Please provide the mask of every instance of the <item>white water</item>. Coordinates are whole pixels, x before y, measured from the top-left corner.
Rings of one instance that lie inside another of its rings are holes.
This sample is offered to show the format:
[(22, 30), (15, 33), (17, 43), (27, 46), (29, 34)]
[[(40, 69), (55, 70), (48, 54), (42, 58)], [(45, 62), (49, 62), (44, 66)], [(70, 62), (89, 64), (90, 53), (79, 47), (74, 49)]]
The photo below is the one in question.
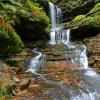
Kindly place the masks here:
[(86, 52), (86, 46), (85, 45), (81, 46), (83, 47), (83, 51), (81, 51), (81, 53), (79, 57), (80, 63), (82, 63), (82, 65), (86, 70), (88, 67), (88, 60)]
[(28, 65), (28, 68), (26, 72), (30, 72), (35, 73), (40, 70), (43, 62), (43, 54), (41, 52), (37, 52), (35, 48), (33, 52), (37, 54), (38, 54), (38, 55), (31, 59)]
[(82, 68), (87, 69), (88, 67), (88, 60), (86, 52), (86, 46), (82, 44), (80, 47), (81, 48), (76, 48), (73, 53), (74, 53), (74, 57), (71, 57), (71, 60), (73, 64)]
[(69, 43), (70, 35), (70, 29), (66, 30), (62, 30), (61, 19), (61, 14), (62, 16), (61, 11), (61, 10), (58, 6), (53, 4), (50, 2), (49, 1), (50, 13), (51, 23), (52, 27), (51, 25), (50, 39), (50, 42), (49, 43), (53, 45), (61, 43), (68, 44)]
[(88, 94), (83, 92), (83, 91), (80, 90), (81, 94), (76, 96), (73, 96), (69, 99), (74, 100), (97, 100), (96, 95), (95, 97), (96, 93), (95, 92), (91, 93), (89, 92)]
[(62, 33), (63, 37), (62, 40), (64, 44), (66, 44), (70, 43), (70, 29), (65, 30), (65, 32), (64, 34), (62, 30)]
[(85, 75), (93, 77), (94, 76), (98, 76), (98, 75), (94, 70), (90, 69), (85, 73)]
[(56, 43), (55, 36), (55, 31), (51, 31), (50, 34), (50, 42), (49, 43), (53, 45), (57, 44)]
[(55, 29), (56, 27), (56, 12), (55, 8), (56, 10), (54, 3), (53, 5), (50, 1), (49, 3), (50, 9), (50, 15), (51, 19), (52, 29)]

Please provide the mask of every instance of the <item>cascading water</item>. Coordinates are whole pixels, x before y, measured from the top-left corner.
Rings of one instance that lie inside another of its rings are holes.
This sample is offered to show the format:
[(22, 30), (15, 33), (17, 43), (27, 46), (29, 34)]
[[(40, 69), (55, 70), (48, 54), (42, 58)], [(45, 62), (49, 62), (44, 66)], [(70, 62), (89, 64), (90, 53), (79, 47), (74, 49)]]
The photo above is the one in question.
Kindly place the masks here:
[(71, 56), (71, 60), (74, 65), (81, 67), (85, 69), (89, 68), (88, 67), (88, 59), (86, 53), (86, 46), (82, 44), (79, 48), (74, 47), (77, 48), (72, 52), (74, 55), (75, 56)]
[(33, 52), (39, 55), (37, 55), (37, 56), (31, 59), (28, 65), (28, 68), (26, 72), (30, 72), (35, 73), (41, 69), (43, 62), (43, 54), (41, 52), (37, 52), (35, 48), (33, 51)]
[[(81, 43), (79, 44), (75, 44), (71, 42), (70, 41), (70, 29), (64, 30), (62, 29), (61, 22), (61, 9), (55, 5), (51, 3), (49, 3), (50, 8), (51, 22), (52, 26), (50, 34), (50, 44), (54, 45), (57, 44), (63, 43), (64, 45), (67, 49), (64, 54), (66, 55), (64, 55), (66, 59), (66, 60), (70, 61), (73, 65), (77, 67), (83, 72), (81, 76), (84, 81), (86, 82), (87, 86), (76, 89), (76, 87), (72, 87), (68, 85), (68, 86), (61, 82), (57, 81), (53, 81), (51, 77), (48, 78), (41, 74), (37, 73), (43, 65), (43, 59), (44, 55), (40, 52), (37, 52), (35, 48), (34, 53), (38, 54), (36, 56), (30, 60), (29, 65), (28, 63), (28, 68), (27, 72), (31, 72), (36, 74), (39, 78), (40, 76), (39, 80), (43, 80), (48, 84), (50, 85), (51, 83), (54, 87), (53, 88), (49, 88), (49, 90), (48, 90), (51, 94), (51, 96), (53, 95), (52, 99), (50, 100), (66, 100), (66, 94), (68, 93), (70, 97), (70, 100), (99, 100), (99, 98), (97, 98), (97, 96), (100, 92), (100, 78), (95, 71), (90, 68), (89, 69), (88, 62), (88, 58), (86, 52), (86, 47), (85, 45)], [(44, 100), (42, 99), (35, 99), (38, 100)], [(48, 72), (45, 72), (49, 75), (50, 73), (48, 74), (49, 70)], [(52, 73), (50, 74), (54, 74), (56, 73)], [(65, 73), (64, 73), (65, 75), (67, 74)], [(63, 90), (64, 93), (62, 93)], [(47, 88), (45, 89), (47, 90)], [(60, 91), (61, 88), (61, 92)]]
[(51, 19), (52, 29), (56, 29), (57, 28), (56, 15), (56, 9), (55, 5), (50, 2), (49, 3), (50, 9), (50, 13), (51, 17), (50, 15)]
[[(50, 44), (54, 45), (55, 44), (64, 43), (69, 49), (73, 49), (74, 50), (67, 52), (66, 50), (65, 55), (67, 60), (68, 59), (70, 58), (71, 62), (75, 65), (80, 67), (81, 68), (86, 71), (84, 75), (85, 79), (88, 83), (89, 85), (91, 82), (91, 80), (94, 80), (92, 86), (93, 87), (94, 83), (95, 85), (98, 78), (99, 81), (97, 83), (100, 84), (100, 78), (99, 75), (97, 75), (95, 71), (91, 70), (88, 65), (88, 59), (86, 53), (86, 46), (82, 44), (81, 43), (79, 47), (77, 47), (70, 42), (70, 29), (66, 30), (62, 30), (62, 26), (59, 25), (61, 25), (60, 21), (61, 23), (60, 19), (61, 21), (61, 12), (60, 8), (56, 7), (58, 6), (55, 7), (55, 5), (51, 3), (49, 3), (50, 7), (51, 16), (52, 26), (50, 35), (51, 41), (50, 39)], [(87, 89), (87, 93), (84, 93), (81, 89), (80, 91), (81, 95), (73, 96), (72, 95), (71, 100), (99, 100), (96, 97), (96, 89), (95, 87), (94, 91), (91, 92), (89, 89)], [(92, 79), (88, 81), (89, 80), (85, 77), (89, 76), (89, 79)], [(95, 75), (95, 79), (94, 77)]]
[(52, 27), (51, 25), (50, 39), (50, 44), (54, 45), (58, 43), (58, 44), (61, 43), (65, 43), (65, 44), (69, 43), (69, 39), (70, 33), (69, 35), (70, 31), (69, 29), (64, 31), (60, 31), (62, 30), (61, 19), (61, 10), (58, 6), (53, 4), (50, 2), (49, 1), (50, 13), (51, 23)]

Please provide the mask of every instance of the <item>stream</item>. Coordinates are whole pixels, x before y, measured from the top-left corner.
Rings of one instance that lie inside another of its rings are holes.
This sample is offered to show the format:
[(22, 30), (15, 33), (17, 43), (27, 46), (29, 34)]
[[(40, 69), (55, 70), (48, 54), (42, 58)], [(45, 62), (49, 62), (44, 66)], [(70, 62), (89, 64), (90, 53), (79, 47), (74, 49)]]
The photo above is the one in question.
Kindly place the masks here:
[(63, 29), (61, 23), (61, 9), (55, 5), (50, 2), (49, 4), (50, 8), (51, 25), (52, 25), (51, 31), (50, 34), (50, 40), (48, 45), (50, 45), (50, 48), (46, 50), (33, 49), (33, 53), (34, 53), (37, 55), (31, 59), (27, 67), (27, 71), (25, 72), (29, 72), (33, 73), (34, 77), (33, 78), (41, 87), (43, 91), (44, 91), (42, 96), (35, 96), (36, 100), (100, 100), (100, 77), (94, 70), (89, 67), (88, 63), (88, 59), (87, 55), (86, 48), (85, 44), (81, 43), (75, 43), (70, 41), (70, 33), (71, 33), (70, 29), (64, 30)]

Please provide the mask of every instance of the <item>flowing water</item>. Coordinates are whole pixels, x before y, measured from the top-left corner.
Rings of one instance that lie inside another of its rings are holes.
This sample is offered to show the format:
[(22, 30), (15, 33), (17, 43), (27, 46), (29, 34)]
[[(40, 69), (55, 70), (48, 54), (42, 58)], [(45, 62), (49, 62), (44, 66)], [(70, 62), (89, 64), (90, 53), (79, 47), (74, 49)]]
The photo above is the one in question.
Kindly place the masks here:
[(38, 55), (36, 56), (30, 60), (30, 61), (27, 67), (28, 67), (28, 70), (25, 72), (30, 72), (35, 73), (41, 69), (44, 59), (43, 60), (44, 56), (41, 52), (35, 51), (38, 49), (34, 49), (33, 52)]
[[(50, 8), (51, 22), (52, 26), (50, 34), (50, 44), (53, 45), (51, 50), (52, 50), (53, 53), (57, 52), (61, 52), (57, 55), (55, 54), (49, 54), (47, 53), (49, 52), (44, 50), (45, 54), (41, 52), (37, 52), (37, 49), (33, 50), (33, 52), (37, 54), (35, 57), (30, 60), (27, 71), (29, 71), (33, 73), (37, 76), (36, 79), (37, 83), (41, 85), (42, 89), (42, 90), (46, 91), (46, 93), (48, 98), (44, 99), (40, 96), (36, 97), (36, 100), (67, 100), (67, 98), (69, 98), (68, 100), (100, 100), (100, 77), (94, 70), (89, 67), (88, 62), (88, 58), (86, 53), (86, 48), (85, 44), (81, 43), (74, 43), (70, 42), (70, 29), (64, 30), (62, 29), (61, 22), (61, 10), (55, 5), (51, 3), (49, 3)], [(55, 59), (53, 58), (59, 59), (57, 58), (63, 57), (64, 61), (59, 61), (55, 60), (50, 62), (51, 61), (46, 61), (47, 58), (52, 56), (50, 55), (54, 56), (51, 58)], [(78, 87), (70, 84), (75, 84), (73, 80), (77, 78), (78, 80), (79, 78), (78, 83), (79, 81)], [(70, 80), (73, 82), (69, 84), (68, 81), (69, 83), (69, 77), (71, 77)], [(74, 66), (69, 67), (71, 63)], [(42, 67), (45, 66), (47, 67)], [(69, 62), (69, 66), (68, 64)]]

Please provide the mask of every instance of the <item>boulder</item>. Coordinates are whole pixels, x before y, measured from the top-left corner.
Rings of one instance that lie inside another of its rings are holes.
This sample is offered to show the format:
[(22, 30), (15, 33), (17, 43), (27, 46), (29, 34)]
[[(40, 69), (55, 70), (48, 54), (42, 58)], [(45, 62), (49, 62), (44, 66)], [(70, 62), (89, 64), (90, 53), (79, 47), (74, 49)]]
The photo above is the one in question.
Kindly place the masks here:
[(80, 15), (76, 16), (73, 20), (66, 24), (65, 23), (65, 28), (70, 28), (73, 30), (71, 32), (72, 38), (77, 39), (84, 39), (84, 38), (93, 36), (97, 35), (100, 31), (100, 16), (99, 18), (100, 14), (100, 3), (98, 3), (92, 8), (94, 9), (92, 9), (85, 15)]
[(24, 78), (26, 79), (22, 79), (20, 83), (20, 90), (24, 90), (28, 88), (31, 81), (29, 78)]
[(3, 57), (1, 56), (6, 57), (10, 57), (14, 56), (18, 53), (20, 53), (23, 49), (24, 46), (23, 43), (18, 35), (15, 31), (10, 24), (6, 23), (1, 17), (0, 20), (0, 57)]
[(18, 36), (19, 34), (22, 40), (23, 38), (23, 41), (28, 41), (41, 40), (39, 39), (43, 40), (48, 38), (48, 34), (47, 34), (49, 23), (49, 19), (44, 10), (43, 11), (43, 7), (38, 3), (36, 3), (30, 0), (17, 0), (19, 1), (13, 0), (3, 0), (1, 1), (0, 2), (0, 19), (2, 16), (2, 19), (11, 25), (13, 29), (17, 32)]

